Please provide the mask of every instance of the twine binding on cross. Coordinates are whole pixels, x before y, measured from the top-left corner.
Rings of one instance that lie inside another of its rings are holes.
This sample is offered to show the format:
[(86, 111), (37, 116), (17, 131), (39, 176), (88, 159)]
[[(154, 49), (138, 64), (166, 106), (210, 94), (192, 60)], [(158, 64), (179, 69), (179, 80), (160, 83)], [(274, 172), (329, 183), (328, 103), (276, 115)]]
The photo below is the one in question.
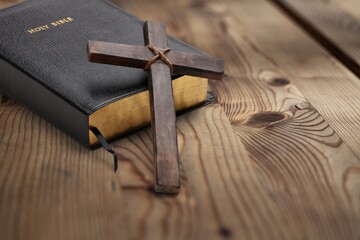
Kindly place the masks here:
[(165, 63), (169, 66), (171, 73), (173, 72), (173, 65), (169, 59), (166, 55), (171, 50), (170, 48), (162, 49), (157, 48), (151, 45), (147, 45), (146, 47), (152, 51), (155, 55), (152, 59), (149, 60), (144, 69), (146, 71), (148, 71), (153, 63), (155, 63), (159, 58)]

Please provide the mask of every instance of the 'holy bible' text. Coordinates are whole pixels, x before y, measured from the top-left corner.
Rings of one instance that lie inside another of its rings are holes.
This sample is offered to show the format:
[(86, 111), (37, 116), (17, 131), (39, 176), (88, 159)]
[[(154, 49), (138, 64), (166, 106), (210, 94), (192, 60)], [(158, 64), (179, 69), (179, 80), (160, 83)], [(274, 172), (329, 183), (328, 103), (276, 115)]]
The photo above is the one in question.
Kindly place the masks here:
[(73, 21), (75, 20), (71, 17), (69, 17), (59, 20), (56, 21), (49, 24), (44, 25), (31, 29), (30, 29), (26, 31), (30, 34), (33, 34), (39, 32), (47, 30), (53, 27), (56, 27)]

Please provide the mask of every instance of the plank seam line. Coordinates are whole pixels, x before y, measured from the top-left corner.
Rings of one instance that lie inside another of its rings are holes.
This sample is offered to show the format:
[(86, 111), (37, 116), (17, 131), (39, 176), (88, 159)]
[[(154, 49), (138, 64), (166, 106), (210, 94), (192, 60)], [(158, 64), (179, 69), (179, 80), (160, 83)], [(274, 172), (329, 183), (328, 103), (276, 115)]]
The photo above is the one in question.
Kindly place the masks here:
[(355, 60), (342, 50), (332, 41), (319, 31), (316, 27), (312, 25), (310, 21), (308, 21), (298, 12), (290, 6), (285, 3), (281, 2), (281, 0), (266, 0), (274, 5), (289, 17), (295, 24), (299, 26), (313, 39), (321, 46), (324, 48), (350, 71), (357, 76), (358, 79), (360, 79), (360, 66)]

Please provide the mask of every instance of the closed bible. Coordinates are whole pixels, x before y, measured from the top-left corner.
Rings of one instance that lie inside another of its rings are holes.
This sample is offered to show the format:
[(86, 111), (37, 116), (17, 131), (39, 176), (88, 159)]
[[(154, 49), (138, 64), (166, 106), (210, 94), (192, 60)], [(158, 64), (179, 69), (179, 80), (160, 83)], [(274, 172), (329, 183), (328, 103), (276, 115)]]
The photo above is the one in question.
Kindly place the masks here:
[[(98, 145), (98, 140), (89, 129), (96, 126), (108, 141), (148, 125), (151, 119), (150, 115), (149, 96), (147, 85), (147, 73), (142, 70), (131, 68), (93, 63), (88, 61), (87, 50), (87, 44), (89, 40), (101, 41), (144, 46), (143, 27), (143, 21), (106, 1), (98, 0), (29, 0), (0, 11), (0, 91), (28, 107), (41, 116), (86, 146), (91, 147)], [(208, 79), (186, 76), (174, 75), (172, 81), (176, 112), (184, 111), (206, 103)], [(169, 46), (172, 50), (202, 55), (202, 52), (176, 39), (169, 37)]]

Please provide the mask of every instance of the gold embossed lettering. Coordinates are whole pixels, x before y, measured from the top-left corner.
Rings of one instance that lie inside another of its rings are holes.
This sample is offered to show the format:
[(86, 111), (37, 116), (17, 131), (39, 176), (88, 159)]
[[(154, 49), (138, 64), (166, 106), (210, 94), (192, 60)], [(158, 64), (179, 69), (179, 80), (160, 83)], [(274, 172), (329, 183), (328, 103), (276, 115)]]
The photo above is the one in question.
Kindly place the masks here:
[(43, 31), (44, 30), (49, 29), (49, 26), (48, 25), (44, 25), (33, 29), (31, 29), (27, 31), (31, 34), (37, 32)]
[(49, 24), (34, 28), (30, 29), (29, 29), (26, 31), (30, 34), (33, 34), (39, 32), (50, 29), (52, 27), (56, 27), (60, 25), (74, 21), (75, 20), (71, 17), (66, 17), (68, 18), (61, 19), (56, 21)]

